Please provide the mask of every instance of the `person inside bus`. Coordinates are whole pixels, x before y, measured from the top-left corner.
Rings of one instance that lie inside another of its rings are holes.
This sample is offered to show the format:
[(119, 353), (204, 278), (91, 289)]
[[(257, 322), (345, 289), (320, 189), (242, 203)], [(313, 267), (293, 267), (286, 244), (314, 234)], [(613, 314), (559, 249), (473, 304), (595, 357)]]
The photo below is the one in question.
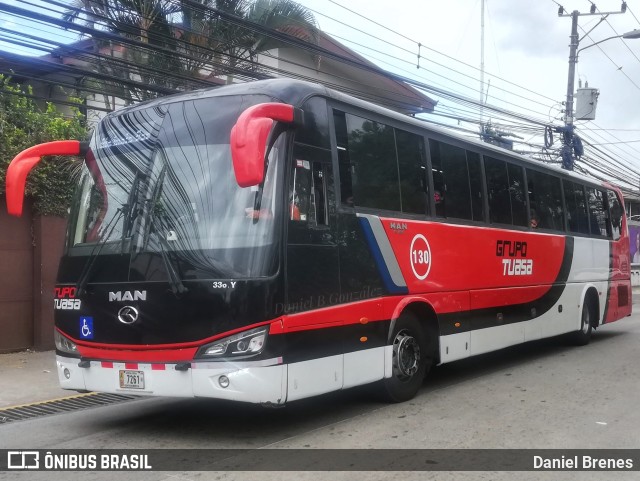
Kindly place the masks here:
[(537, 229), (539, 224), (539, 219), (535, 210), (531, 208), (530, 217), (530, 228), (535, 229)]
[(300, 221), (302, 220), (300, 210), (298, 206), (299, 205), (299, 201), (296, 194), (296, 196), (290, 201), (289, 208), (289, 212), (290, 220), (295, 221)]

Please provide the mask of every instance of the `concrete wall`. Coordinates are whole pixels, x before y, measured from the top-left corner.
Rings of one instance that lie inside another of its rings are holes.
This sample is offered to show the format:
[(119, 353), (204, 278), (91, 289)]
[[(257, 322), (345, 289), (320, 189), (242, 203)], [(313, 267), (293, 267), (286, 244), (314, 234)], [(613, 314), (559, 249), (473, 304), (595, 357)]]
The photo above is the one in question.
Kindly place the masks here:
[(5, 207), (5, 197), (1, 196), (0, 202), (0, 267), (0, 352), (4, 352), (33, 347), (33, 238), (31, 228), (31, 204), (27, 201), (24, 206), (24, 215), (19, 218), (9, 216)]
[(25, 208), (23, 216), (19, 218), (9, 216), (6, 211), (4, 197), (0, 197), (0, 287), (0, 352), (8, 352), (31, 348), (38, 350), (53, 349), (53, 293), (59, 260), (63, 250), (66, 220), (58, 217), (33, 216), (29, 200), (25, 200)]

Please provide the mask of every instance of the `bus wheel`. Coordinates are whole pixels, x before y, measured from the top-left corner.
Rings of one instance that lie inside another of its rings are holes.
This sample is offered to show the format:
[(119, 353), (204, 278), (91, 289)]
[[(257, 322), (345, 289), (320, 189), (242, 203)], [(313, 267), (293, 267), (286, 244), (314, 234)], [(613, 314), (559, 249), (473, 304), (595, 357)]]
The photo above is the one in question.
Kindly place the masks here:
[(415, 316), (405, 314), (396, 321), (391, 338), (391, 344), (393, 349), (392, 366), (392, 376), (382, 380), (383, 387), (382, 394), (387, 401), (394, 402), (404, 402), (414, 397), (423, 383), (429, 362), (429, 355), (424, 331)]
[(582, 308), (581, 325), (579, 330), (571, 333), (570, 338), (571, 343), (575, 345), (580, 346), (587, 345), (590, 341), (592, 330), (592, 311), (587, 298), (585, 301)]

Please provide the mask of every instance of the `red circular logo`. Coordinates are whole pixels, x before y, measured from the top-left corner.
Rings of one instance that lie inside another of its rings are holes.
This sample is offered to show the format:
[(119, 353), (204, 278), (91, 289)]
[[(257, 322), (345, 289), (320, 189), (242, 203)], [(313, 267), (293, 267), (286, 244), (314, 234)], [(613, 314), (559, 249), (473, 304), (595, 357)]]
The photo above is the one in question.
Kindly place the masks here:
[(431, 261), (431, 252), (429, 244), (426, 238), (420, 234), (416, 234), (411, 242), (410, 251), (410, 263), (415, 277), (419, 280), (424, 280), (428, 275), (430, 271), (432, 262)]

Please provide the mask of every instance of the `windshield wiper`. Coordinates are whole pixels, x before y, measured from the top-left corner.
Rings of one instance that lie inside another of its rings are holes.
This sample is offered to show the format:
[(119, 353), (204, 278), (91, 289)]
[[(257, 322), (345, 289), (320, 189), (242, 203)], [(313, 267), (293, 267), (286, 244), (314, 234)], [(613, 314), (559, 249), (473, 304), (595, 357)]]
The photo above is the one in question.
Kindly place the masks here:
[(183, 284), (170, 259), (165, 249), (164, 244), (167, 243), (163, 236), (158, 233), (152, 218), (150, 218), (150, 222), (154, 225), (151, 228), (150, 233), (154, 233), (158, 241), (160, 248), (160, 253), (162, 258), (169, 278), (168, 281), (174, 295), (180, 295), (188, 292), (188, 288)]
[(188, 292), (188, 288), (185, 287), (174, 267), (165, 249), (165, 245), (169, 247), (167, 241), (158, 231), (155, 219), (155, 209), (162, 190), (163, 185), (166, 172), (166, 163), (162, 168), (159, 174), (151, 196), (148, 200), (147, 212), (148, 212), (149, 225), (143, 241), (143, 248), (145, 251), (152, 232), (158, 241), (160, 248), (160, 253), (168, 276), (168, 280), (173, 294), (177, 296)]
[[(83, 294), (94, 265), (103, 248), (108, 242), (114, 229), (118, 223), (120, 219), (124, 216), (123, 228), (121, 238), (121, 254), (125, 254), (125, 241), (131, 230), (134, 220), (137, 215), (135, 208), (137, 204), (137, 197), (140, 180), (140, 172), (137, 172), (131, 187), (128, 198), (126, 203), (121, 205), (105, 228), (106, 233), (102, 240), (94, 246), (84, 266), (76, 285), (76, 291), (79, 296)], [(132, 216), (135, 212), (136, 216)]]
[(136, 172), (126, 204), (122, 205), (125, 217), (123, 224), (121, 239), (121, 253), (125, 254), (125, 242), (127, 238), (131, 237), (131, 233), (134, 221), (139, 213), (138, 207), (138, 192), (140, 184), (141, 176), (140, 172)]
[(103, 240), (102, 240), (94, 246), (85, 264), (76, 284), (76, 291), (78, 296), (81, 296), (84, 292), (85, 287), (87, 283), (94, 264), (96, 260), (99, 256), (102, 249), (109, 239), (111, 234), (118, 223), (119, 219), (124, 215), (124, 211), (121, 206), (105, 228), (105, 231), (109, 229)]

